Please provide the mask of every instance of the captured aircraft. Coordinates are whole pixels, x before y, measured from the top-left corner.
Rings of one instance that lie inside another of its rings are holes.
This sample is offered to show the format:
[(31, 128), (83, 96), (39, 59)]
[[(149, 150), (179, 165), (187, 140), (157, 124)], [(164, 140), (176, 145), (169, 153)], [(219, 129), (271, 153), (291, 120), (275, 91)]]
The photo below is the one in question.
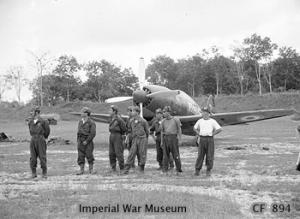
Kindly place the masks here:
[[(156, 85), (147, 85), (142, 87), (142, 89), (134, 91), (132, 97), (128, 97), (112, 98), (107, 100), (108, 103), (112, 103), (132, 99), (134, 105), (141, 106), (143, 114), (142, 115), (147, 121), (151, 121), (155, 114), (155, 110), (158, 108), (162, 108), (165, 106), (171, 106), (173, 113), (182, 123), (182, 133), (186, 135), (195, 135), (193, 127), (197, 120), (202, 117), (200, 106), (188, 95), (184, 92), (180, 90), (171, 90), (165, 87)], [(210, 115), (222, 126), (240, 124), (275, 118), (294, 114), (295, 110), (285, 109), (273, 109), (269, 110), (265, 110), (247, 111), (239, 112), (217, 113)], [(110, 114), (98, 114), (94, 113), (90, 116), (96, 121), (106, 123), (110, 122)], [(121, 115), (125, 120), (129, 117), (125, 115)], [(75, 115), (79, 115), (79, 113), (71, 113)]]
[[(113, 103), (128, 100), (132, 100), (134, 105), (140, 106), (141, 116), (145, 118), (147, 121), (151, 121), (155, 114), (155, 110), (159, 108), (163, 109), (166, 106), (171, 106), (173, 113), (182, 123), (182, 133), (185, 135), (195, 135), (193, 127), (197, 120), (202, 117), (200, 106), (188, 95), (184, 92), (180, 90), (171, 90), (165, 87), (156, 85), (145, 85), (145, 72), (144, 59), (140, 57), (138, 77), (140, 82), (140, 86), (138, 90), (134, 91), (132, 97), (116, 97), (107, 99), (105, 103)], [(244, 111), (242, 112), (215, 113), (211, 115), (221, 126), (240, 124), (275, 118), (294, 114), (297, 111), (288, 109), (272, 109), (270, 110)], [(90, 116), (96, 121), (106, 123), (110, 122), (110, 114), (96, 114), (94, 113)], [(125, 120), (129, 117), (126, 115), (121, 115)], [(80, 115), (80, 113), (73, 112), (72, 115)]]

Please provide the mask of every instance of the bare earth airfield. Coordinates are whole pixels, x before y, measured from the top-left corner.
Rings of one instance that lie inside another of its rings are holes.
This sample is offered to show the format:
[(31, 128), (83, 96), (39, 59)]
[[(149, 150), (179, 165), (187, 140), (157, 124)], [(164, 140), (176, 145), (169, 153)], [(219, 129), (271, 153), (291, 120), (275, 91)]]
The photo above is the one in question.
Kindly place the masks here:
[[(198, 177), (193, 176), (195, 162), (197, 155), (197, 149), (194, 145), (194, 139), (190, 137), (185, 137), (183, 145), (180, 149), (183, 168), (183, 174), (177, 177), (174, 173), (168, 176), (163, 175), (157, 170), (156, 153), (152, 138), (149, 147), (145, 174), (140, 175), (137, 170), (131, 170), (130, 174), (125, 176), (109, 173), (107, 124), (97, 123), (97, 135), (95, 139), (95, 167), (98, 174), (78, 176), (74, 174), (78, 169), (77, 163), (76, 135), (77, 121), (59, 121), (58, 125), (52, 127), (51, 136), (58, 136), (72, 141), (70, 145), (56, 144), (49, 145), (47, 150), (48, 168), (48, 180), (43, 180), (39, 175), (37, 180), (30, 179), (29, 158), (29, 142), (0, 142), (0, 218), (162, 218), (278, 218), (295, 218), (300, 217), (300, 174), (295, 169), (295, 164), (299, 150), (299, 139), (296, 134), (295, 129), (297, 123), (292, 121), (289, 117), (263, 121), (250, 124), (225, 127), (223, 132), (216, 137), (215, 164), (211, 178), (205, 177), (205, 171)], [(0, 129), (17, 138), (29, 139), (28, 128), (24, 122), (16, 122), (2, 121), (0, 125)], [(144, 205), (151, 205), (165, 208), (170, 207), (186, 206), (186, 212), (169, 213), (163, 212), (145, 212)], [(121, 206), (119, 212), (80, 212), (80, 206), (107, 206), (107, 209), (117, 205)], [(290, 204), (290, 212), (271, 213), (271, 203)], [(266, 203), (267, 209), (261, 214), (252, 212), (251, 207), (254, 203)], [(142, 206), (141, 212), (123, 212), (123, 205)], [(228, 150), (229, 146), (240, 150)], [(127, 157), (127, 149), (124, 156)]]

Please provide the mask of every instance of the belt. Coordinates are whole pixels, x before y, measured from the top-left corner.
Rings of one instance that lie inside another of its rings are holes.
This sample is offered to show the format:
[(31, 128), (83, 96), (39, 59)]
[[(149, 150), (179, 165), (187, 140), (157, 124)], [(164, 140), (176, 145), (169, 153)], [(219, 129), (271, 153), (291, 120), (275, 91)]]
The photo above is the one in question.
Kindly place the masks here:
[(34, 134), (30, 136), (34, 137), (44, 137), (44, 135), (40, 134)]
[(177, 136), (177, 134), (162, 134), (165, 136)]
[(214, 136), (202, 136), (200, 135), (201, 138), (212, 138)]
[(121, 132), (115, 131), (110, 131), (111, 134), (121, 134)]

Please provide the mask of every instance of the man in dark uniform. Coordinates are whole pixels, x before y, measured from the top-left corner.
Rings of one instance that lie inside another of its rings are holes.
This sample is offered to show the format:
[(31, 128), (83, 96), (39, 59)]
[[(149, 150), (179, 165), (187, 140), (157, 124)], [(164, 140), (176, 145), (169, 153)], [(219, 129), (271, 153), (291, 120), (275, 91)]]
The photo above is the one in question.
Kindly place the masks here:
[(78, 158), (77, 162), (80, 167), (80, 171), (76, 174), (79, 175), (85, 174), (84, 173), (85, 159), (86, 157), (89, 165), (89, 173), (91, 174), (95, 173), (93, 170), (94, 158), (93, 154), (94, 146), (93, 140), (96, 134), (96, 126), (95, 122), (91, 120), (90, 115), (91, 115), (91, 111), (89, 108), (85, 107), (81, 110), (81, 119), (78, 124), (77, 140), (78, 146)]
[(132, 164), (135, 158), (136, 154), (138, 154), (138, 164), (140, 168), (140, 172), (143, 173), (146, 161), (147, 150), (147, 146), (149, 133), (149, 127), (147, 121), (139, 116), (140, 110), (141, 109), (137, 106), (133, 108), (132, 113), (133, 119), (131, 123), (132, 137), (132, 145), (126, 163), (125, 167), (124, 174), (128, 174), (129, 170), (132, 166)]
[(109, 139), (109, 154), (110, 164), (113, 172), (117, 171), (116, 170), (116, 161), (118, 160), (120, 170), (121, 172), (124, 168), (124, 154), (123, 139), (122, 134), (123, 136), (126, 132), (126, 125), (124, 121), (120, 116), (118, 113), (118, 108), (112, 104), (110, 113), (111, 117), (111, 121), (109, 125), (110, 136)]
[(39, 157), (42, 170), (42, 176), (43, 178), (47, 178), (47, 166), (46, 151), (47, 147), (45, 138), (46, 139), (47, 139), (50, 133), (50, 131), (49, 124), (47, 120), (43, 120), (40, 116), (40, 109), (36, 106), (32, 111), (31, 113), (32, 117), (29, 121), (28, 124), (31, 137), (30, 148), (30, 166), (32, 173), (32, 178), (38, 177), (37, 176), (36, 172), (37, 162), (37, 157)]
[[(161, 146), (161, 123), (163, 119), (163, 116), (162, 111), (159, 107), (157, 110), (156, 108), (156, 114), (151, 124), (150, 130), (150, 134), (153, 138), (155, 140), (156, 144), (157, 157), (156, 158), (159, 165), (159, 168), (156, 170), (162, 170), (163, 154), (163, 150)], [(174, 162), (172, 156), (170, 156), (169, 165), (170, 163), (170, 168), (174, 168)]]
[(172, 154), (175, 161), (176, 168), (177, 174), (178, 175), (182, 172), (181, 165), (181, 163), (179, 151), (179, 144), (181, 144), (181, 137), (182, 133), (181, 128), (181, 123), (179, 119), (175, 117), (171, 116), (171, 107), (169, 106), (165, 106), (163, 110), (163, 114), (165, 119), (162, 122), (161, 126), (162, 138), (161, 142), (163, 149), (163, 172), (167, 173), (170, 156), (170, 152)]
[[(134, 106), (130, 106), (127, 108), (128, 118), (126, 122), (126, 130), (127, 128), (126, 135), (125, 144), (128, 151), (129, 152), (132, 145), (132, 136), (131, 123), (133, 119), (132, 112)], [(134, 159), (132, 166), (132, 168), (135, 168), (135, 161)]]

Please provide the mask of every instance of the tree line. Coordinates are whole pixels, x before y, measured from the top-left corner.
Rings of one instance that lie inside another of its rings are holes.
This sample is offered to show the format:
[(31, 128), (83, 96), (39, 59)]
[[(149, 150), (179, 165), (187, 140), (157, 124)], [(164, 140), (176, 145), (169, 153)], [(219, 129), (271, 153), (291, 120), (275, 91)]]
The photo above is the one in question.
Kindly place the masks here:
[[(159, 56), (151, 60), (151, 64), (146, 68), (146, 76), (150, 82), (168, 87), (172, 89), (180, 89), (186, 92), (192, 96), (197, 96), (203, 94), (239, 94), (256, 93), (260, 94), (268, 92), (294, 90), (300, 90), (300, 57), (296, 50), (291, 47), (280, 47), (271, 41), (270, 37), (262, 37), (256, 34), (252, 34), (251, 36), (244, 39), (241, 45), (233, 47), (233, 56), (227, 57), (221, 54), (218, 48), (214, 46), (209, 49), (190, 57), (176, 61), (169, 57), (164, 55)], [(274, 56), (275, 52), (279, 53), (275, 59)]]
[[(171, 89), (180, 89), (192, 96), (211, 94), (239, 94), (256, 93), (260, 94), (268, 92), (294, 90), (300, 90), (300, 57), (296, 50), (291, 47), (279, 46), (271, 41), (270, 37), (262, 37), (256, 34), (244, 39), (241, 44), (232, 48), (233, 56), (227, 57), (222, 54), (219, 49), (215, 46), (183, 59), (175, 60), (165, 55), (160, 55), (152, 59), (146, 70), (146, 78), (149, 83), (165, 86)], [(63, 55), (53, 60), (48, 57), (46, 53), (39, 55), (32, 53), (34, 68), (39, 76), (29, 82), (24, 76), (22, 66), (13, 66), (8, 70), (0, 84), (0, 100), (5, 89), (15, 89), (19, 103), (22, 86), (29, 84), (33, 94), (33, 103), (41, 105), (45, 104), (54, 105), (60, 102), (66, 102), (80, 100), (95, 101), (102, 102), (106, 99), (115, 96), (124, 96), (131, 95), (134, 90), (138, 88), (138, 79), (133, 73), (131, 68), (121, 68), (104, 59), (93, 61), (83, 64), (78, 62), (73, 55)], [(88, 80), (83, 81), (75, 74), (79, 72), (84, 72)]]

